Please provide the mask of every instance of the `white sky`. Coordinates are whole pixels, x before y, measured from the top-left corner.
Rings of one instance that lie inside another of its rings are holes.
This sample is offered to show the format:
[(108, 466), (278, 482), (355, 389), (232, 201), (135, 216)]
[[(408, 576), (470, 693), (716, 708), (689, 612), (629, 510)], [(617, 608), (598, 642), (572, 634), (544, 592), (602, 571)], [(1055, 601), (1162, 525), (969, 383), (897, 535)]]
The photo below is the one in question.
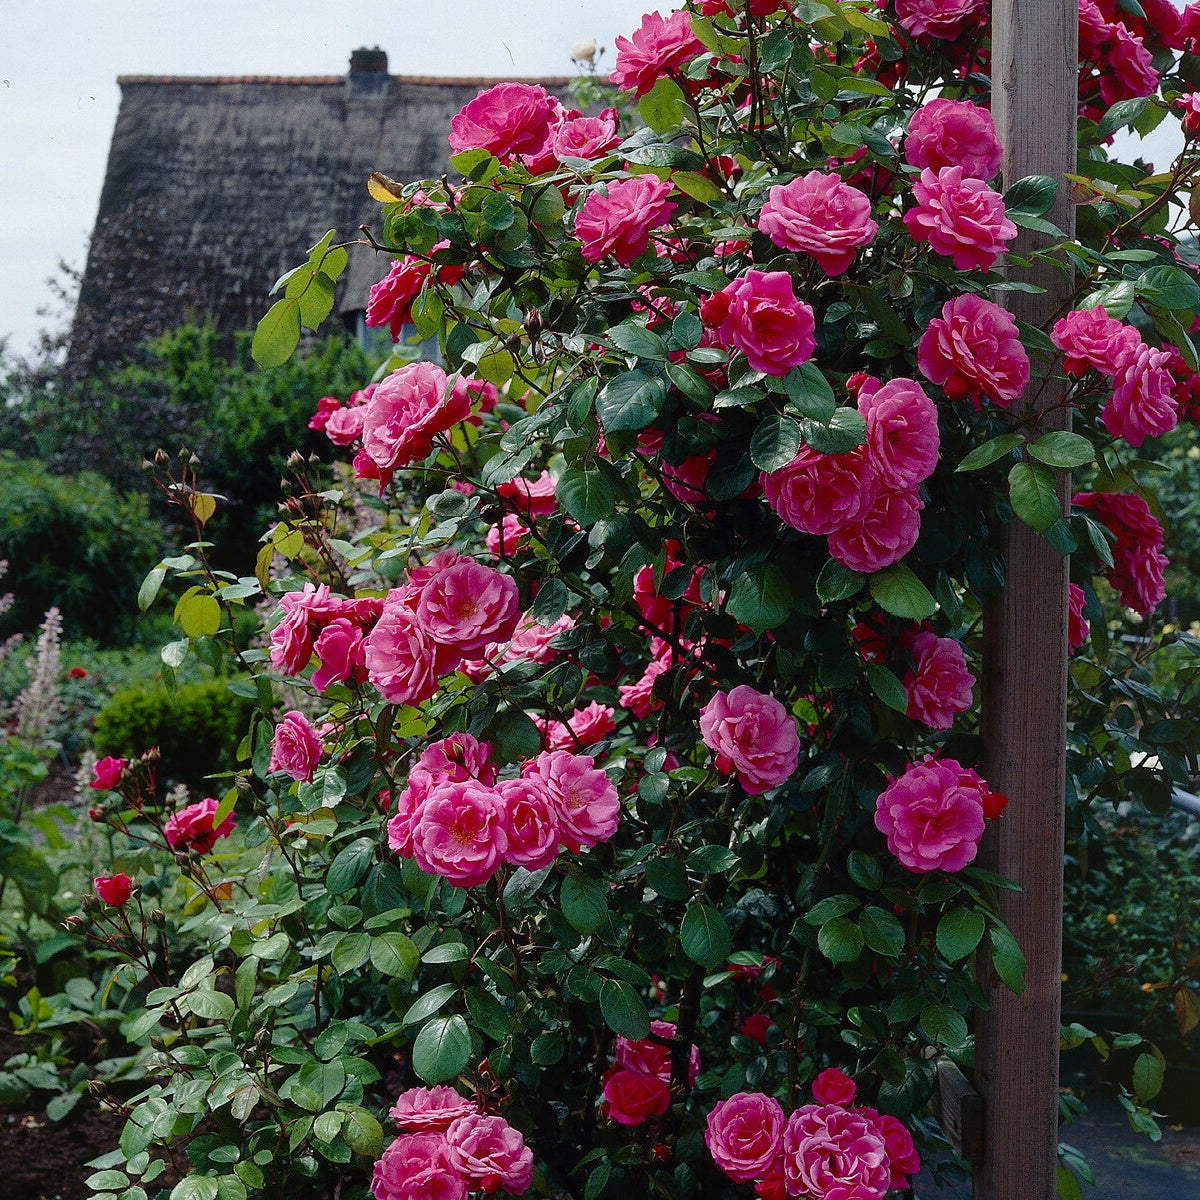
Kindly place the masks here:
[[(353, 48), (378, 45), (387, 51), (393, 74), (520, 76), (570, 74), (570, 47), (589, 36), (608, 49), (598, 64), (612, 68), (614, 36), (633, 33), (646, 10), (671, 11), (672, 0), (311, 0), (0, 0), (0, 338), (7, 334), (12, 352), (25, 353), (47, 321), (37, 310), (52, 301), (46, 282), (62, 259), (81, 270), (96, 213), (119, 100), (118, 75), (344, 74)], [(1173, 151), (1156, 145), (1146, 152), (1164, 167)]]

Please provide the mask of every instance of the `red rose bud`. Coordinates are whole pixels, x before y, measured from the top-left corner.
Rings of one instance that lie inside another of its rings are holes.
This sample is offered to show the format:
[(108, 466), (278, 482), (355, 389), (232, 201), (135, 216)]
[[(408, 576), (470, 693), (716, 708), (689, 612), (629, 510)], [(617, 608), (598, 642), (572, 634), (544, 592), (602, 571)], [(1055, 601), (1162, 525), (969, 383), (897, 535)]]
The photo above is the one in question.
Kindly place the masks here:
[(129, 900), (133, 890), (133, 882), (129, 876), (123, 873), (119, 873), (111, 877), (95, 877), (94, 882), (96, 893), (105, 904), (111, 907), (121, 907)]
[(983, 815), (987, 819), (997, 819), (1010, 801), (1006, 795), (996, 792), (987, 792), (982, 798)]
[(105, 813), (103, 808), (96, 806), (88, 809), (88, 816), (90, 820), (97, 822), (101, 821), (104, 817)]
[(111, 757), (107, 757), (98, 761), (94, 767), (94, 778), (89, 785), (92, 789), (101, 790), (112, 790), (117, 786), (123, 775), (126, 765), (126, 759)]

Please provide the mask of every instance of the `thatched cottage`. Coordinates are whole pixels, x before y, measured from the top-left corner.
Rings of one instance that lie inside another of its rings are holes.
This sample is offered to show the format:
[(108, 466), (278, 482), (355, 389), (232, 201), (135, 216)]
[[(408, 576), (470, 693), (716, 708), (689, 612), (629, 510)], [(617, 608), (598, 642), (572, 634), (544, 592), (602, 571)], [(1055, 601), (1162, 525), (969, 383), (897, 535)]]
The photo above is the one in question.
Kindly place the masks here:
[[(253, 327), (269, 305), (268, 290), (331, 227), (345, 238), (378, 216), (378, 206), (366, 194), (366, 179), (375, 169), (402, 181), (436, 176), (448, 168), (448, 127), (453, 114), (495, 79), (389, 76), (386, 53), (377, 48), (353, 51), (347, 76), (279, 77), (122, 76), (118, 79), (122, 94), (101, 199), (72, 332), (71, 366), (77, 371), (122, 358), (136, 344), (190, 318), (211, 314), (226, 332)], [(365, 308), (368, 287), (388, 269), (369, 248), (354, 248), (339, 290), (335, 312), (351, 327)], [(550, 90), (562, 91), (567, 79), (537, 79)]]

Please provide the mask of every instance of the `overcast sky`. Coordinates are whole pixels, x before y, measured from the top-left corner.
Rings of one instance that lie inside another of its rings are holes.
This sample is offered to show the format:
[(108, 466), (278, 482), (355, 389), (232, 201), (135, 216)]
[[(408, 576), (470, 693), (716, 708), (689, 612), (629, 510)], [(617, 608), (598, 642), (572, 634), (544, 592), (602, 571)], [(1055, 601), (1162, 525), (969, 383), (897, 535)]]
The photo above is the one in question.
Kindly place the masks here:
[[(570, 48), (591, 36), (608, 49), (599, 65), (612, 67), (614, 36), (635, 31), (645, 10), (678, 7), (671, 0), (361, 0), (339, 5), (327, 0), (13, 0), (0, 0), (0, 336), (10, 335), (10, 350), (24, 353), (47, 322), (36, 310), (52, 301), (46, 282), (61, 260), (82, 269), (97, 210), (119, 99), (117, 75), (344, 74), (353, 47), (378, 45), (387, 51), (393, 74), (532, 76), (571, 73)], [(1164, 167), (1172, 151), (1157, 147), (1150, 152)]]
[(52, 299), (45, 282), (61, 259), (81, 269), (95, 218), (120, 97), (117, 75), (317, 75), (346, 73), (352, 48), (377, 45), (387, 51), (392, 74), (517, 76), (566, 75), (574, 70), (568, 54), (576, 42), (593, 37), (607, 49), (599, 64), (608, 69), (614, 60), (613, 38), (634, 32), (645, 10), (671, 11), (673, 0), (475, 0), (213, 0), (0, 0), (0, 336), (10, 335), (10, 350), (24, 353), (46, 322), (36, 311)]

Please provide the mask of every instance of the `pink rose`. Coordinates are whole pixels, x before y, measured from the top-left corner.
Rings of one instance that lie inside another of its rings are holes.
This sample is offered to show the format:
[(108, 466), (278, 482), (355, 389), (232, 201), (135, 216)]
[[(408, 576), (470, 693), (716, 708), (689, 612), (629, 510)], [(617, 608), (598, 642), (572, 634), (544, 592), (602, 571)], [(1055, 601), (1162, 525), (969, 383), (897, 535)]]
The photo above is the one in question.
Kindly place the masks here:
[(920, 1160), (910, 1132), (897, 1118), (889, 1114), (877, 1114), (870, 1110), (861, 1110), (872, 1120), (883, 1137), (889, 1161), (891, 1189), (900, 1190), (908, 1188), (908, 1177), (920, 1171)]
[(716, 768), (725, 775), (735, 771), (740, 783), (750, 795), (760, 794), (782, 784), (794, 773), (798, 762), (800, 742), (794, 718), (778, 700), (743, 684), (728, 692), (718, 691), (703, 709), (699, 721), (703, 742), (716, 754)]
[(390, 590), (382, 613), (374, 629), (364, 640), (364, 660), (369, 679), (386, 701), (400, 705), (416, 705), (436, 694), (440, 675), (449, 663), (412, 608), (413, 591), (410, 587)]
[(346, 617), (335, 619), (325, 626), (316, 640), (314, 649), (322, 664), (314, 673), (311, 682), (318, 692), (323, 692), (333, 683), (354, 679), (359, 682), (365, 673), (365, 650), (363, 645), (364, 635), (361, 626)]
[(867, 445), (872, 472), (884, 490), (904, 491), (915, 487), (932, 474), (938, 462), (940, 443), (937, 406), (915, 380), (898, 377), (871, 391), (863, 389), (858, 396), (858, 407), (867, 424)]
[(487, 882), (500, 864), (507, 849), (506, 815), (503, 802), (494, 790), (474, 780), (446, 781), (432, 787), (421, 803), (412, 826), (412, 848), (414, 861), (426, 874), (442, 876), (458, 887), (476, 887)]
[(321, 736), (299, 710), (290, 710), (275, 728), (268, 772), (283, 771), (297, 781), (311, 782), (323, 751)]
[(488, 786), (494, 784), (496, 776), (496, 767), (491, 758), (491, 743), (482, 742), (467, 732), (456, 732), (432, 743), (422, 751), (414, 771), (427, 772), (433, 782), (475, 779)]
[[(672, 1071), (671, 1050), (667, 1044), (647, 1038), (633, 1040), (619, 1034), (616, 1044), (616, 1065), (620, 1068), (655, 1075), (669, 1083)], [(659, 1038), (672, 1039), (677, 1036), (677, 1026), (672, 1022), (654, 1019), (651, 1023), (651, 1032)], [(693, 1044), (689, 1049), (688, 1082), (693, 1085), (699, 1074), (701, 1065), (699, 1049)]]
[(318, 407), (308, 424), (308, 428), (318, 432), (324, 431), (330, 415), (342, 407), (341, 402), (335, 397), (327, 396), (321, 398), (318, 402)]
[(672, 191), (672, 185), (650, 174), (609, 182), (606, 192), (592, 191), (587, 197), (576, 219), (575, 233), (582, 245), (582, 255), (587, 262), (594, 263), (611, 253), (621, 265), (628, 265), (648, 248), (651, 231), (668, 224), (677, 206), (668, 199)]
[(310, 662), (314, 647), (308, 614), (302, 607), (289, 611), (285, 611), (283, 617), (272, 630), (270, 636), (271, 646), (270, 659), (273, 666), (285, 674), (298, 675)]
[(89, 783), (89, 787), (98, 790), (112, 790), (116, 788), (123, 776), (127, 763), (126, 759), (109, 756), (96, 761), (93, 768), (94, 779)]
[(655, 11), (644, 15), (639, 29), (629, 38), (619, 36), (614, 39), (618, 57), (610, 79), (621, 90), (633, 90), (638, 98), (651, 90), (659, 78), (670, 72), (675, 72), (705, 50), (704, 46), (692, 31), (689, 14), (679, 10), (664, 18)]
[(895, 0), (895, 10), (898, 24), (909, 34), (951, 41), (959, 40), (965, 30), (973, 30), (987, 18), (989, 6), (988, 0)]
[(522, 1196), (529, 1188), (532, 1180), (533, 1156), (520, 1133), (501, 1117), (475, 1113), (458, 1118), (445, 1133), (447, 1153), (452, 1165), (467, 1182), (470, 1191), (480, 1190), (491, 1196), (500, 1188), (513, 1195)]
[(414, 1132), (440, 1132), (446, 1130), (457, 1119), (477, 1112), (477, 1103), (462, 1096), (452, 1087), (443, 1085), (430, 1088), (417, 1086), (409, 1089), (399, 1095), (389, 1114), (399, 1129)]
[(954, 639), (940, 637), (929, 631), (918, 634), (913, 640), (911, 651), (914, 662), (913, 668), (905, 677), (903, 683), (908, 699), (906, 715), (936, 730), (947, 730), (952, 727), (955, 715), (970, 708), (975, 677), (969, 672), (961, 645)]
[(838, 1068), (831, 1067), (822, 1071), (813, 1082), (812, 1089), (814, 1099), (818, 1105), (836, 1105), (848, 1108), (853, 1103), (856, 1092), (856, 1086), (853, 1080)]
[(544, 469), (535, 481), (522, 477), (500, 484), (497, 488), (498, 494), (504, 497), (517, 513), (534, 516), (547, 515), (555, 511), (557, 507), (555, 479)]
[(866, 1194), (881, 1197), (890, 1187), (890, 1173), (885, 1141), (873, 1123), (856, 1110), (835, 1105), (804, 1105), (789, 1116), (783, 1132), (784, 1171), (789, 1195), (828, 1197), (836, 1187), (866, 1189)]
[(1064, 369), (1069, 376), (1080, 377), (1091, 368), (1111, 377), (1117, 374), (1120, 363), (1131, 355), (1136, 355), (1143, 345), (1141, 336), (1135, 328), (1109, 316), (1102, 306), (1091, 309), (1072, 310), (1054, 324), (1050, 334), (1051, 340), (1065, 354)]
[(519, 159), (529, 164), (532, 170), (545, 169), (548, 153), (552, 164), (553, 139), (562, 114), (561, 104), (540, 85), (511, 82), (503, 82), (480, 93), (451, 120), (450, 145), (455, 154), (471, 149), (484, 149), (506, 164)]
[(878, 482), (865, 448), (861, 447), (841, 455), (823, 454), (803, 445), (795, 458), (783, 468), (760, 477), (767, 501), (785, 523), (803, 532), (816, 535), (826, 535), (857, 519), (871, 507), (878, 490)]
[(432, 450), (434, 437), (450, 429), (470, 415), (469, 398), (456, 393), (443, 370), (435, 364), (423, 361), (408, 364), (396, 370), (377, 385), (366, 407), (363, 420), (363, 450), (380, 470), (392, 470), (423, 460)]
[(567, 157), (594, 160), (605, 156), (615, 150), (620, 143), (617, 115), (615, 108), (607, 108), (597, 115), (591, 117), (578, 114), (568, 115), (558, 127), (553, 144), (554, 153), (560, 160)]
[(910, 120), (904, 147), (906, 160), (911, 166), (936, 172), (946, 166), (960, 166), (966, 176), (982, 180), (991, 180), (999, 171), (1003, 153), (990, 112), (966, 100), (953, 100), (939, 97), (928, 101), (914, 112)]
[(375, 1165), (370, 1191), (376, 1200), (466, 1200), (467, 1184), (450, 1161), (444, 1133), (419, 1133), (399, 1136), (386, 1149)]
[(664, 1115), (670, 1106), (670, 1084), (657, 1076), (633, 1070), (619, 1069), (608, 1076), (603, 1087), (603, 1111), (608, 1118), (618, 1123), (629, 1126), (639, 1125), (652, 1117)]
[(900, 561), (916, 543), (920, 530), (920, 513), (924, 505), (916, 490), (880, 491), (869, 506), (856, 518), (829, 534), (828, 544), (831, 555), (849, 569), (866, 574), (877, 572)]
[(1005, 248), (1005, 243), (1017, 237), (1017, 227), (1005, 217), (1003, 198), (980, 180), (965, 176), (961, 167), (945, 167), (936, 172), (928, 168), (922, 170), (920, 180), (913, 185), (917, 206), (904, 214), (904, 222), (915, 241), (928, 244), (939, 255), (951, 258), (959, 271), (975, 269), (988, 270)]
[(464, 658), (479, 658), (489, 644), (509, 640), (520, 616), (520, 603), (517, 586), (512, 578), (469, 558), (439, 573), (421, 588), (416, 613), (428, 636)]
[(396, 810), (387, 823), (388, 846), (401, 857), (413, 858), (413, 835), (423, 802), (436, 782), (429, 773), (414, 770), (403, 788), (396, 797)]
[(856, 248), (871, 243), (879, 228), (871, 216), (872, 206), (868, 196), (847, 184), (836, 174), (815, 171), (771, 188), (758, 218), (757, 227), (781, 248), (810, 254), (829, 277), (845, 273), (853, 261)]
[(227, 837), (233, 832), (234, 820), (232, 813), (228, 814), (219, 826), (214, 829), (214, 818), (219, 806), (217, 801), (210, 797), (194, 803), (172, 815), (164, 827), (164, 838), (173, 849), (206, 853), (212, 849), (219, 838)]
[(1072, 582), (1069, 586), (1068, 609), (1068, 650), (1072, 654), (1081, 647), (1090, 635), (1090, 627), (1084, 616), (1086, 598), (1083, 589)]
[(561, 844), (573, 854), (610, 840), (617, 828), (622, 807), (615, 787), (603, 771), (595, 767), (593, 757), (559, 750), (543, 752), (522, 767), (522, 776), (544, 791), (557, 816)]
[(361, 437), (365, 412), (362, 406), (342, 408), (330, 414), (325, 426), (325, 432), (332, 443), (342, 447), (350, 445)]
[(493, 525), (486, 531), (485, 544), (489, 553), (497, 558), (513, 556), (530, 534), (529, 526), (517, 513), (506, 513), (500, 525)]
[(121, 907), (128, 901), (132, 894), (133, 888), (133, 881), (127, 874), (118, 873), (110, 877), (95, 877), (94, 886), (98, 897), (104, 904), (110, 907)]
[(715, 310), (725, 312), (716, 331), (721, 344), (743, 352), (752, 368), (778, 378), (786, 375), (791, 369), (808, 361), (815, 351), (815, 321), (812, 308), (795, 298), (791, 276), (785, 272), (762, 272), (751, 268), (744, 277), (731, 283), (713, 298), (721, 297), (723, 302)]
[(1166, 596), (1164, 573), (1168, 560), (1162, 552), (1165, 533), (1144, 499), (1138, 495), (1121, 493), (1078, 493), (1073, 500), (1074, 505), (1091, 511), (1094, 517), (1114, 535), (1112, 547), (1113, 566), (1106, 574), (1124, 604), (1146, 618)]
[(1182, 110), (1180, 118), (1185, 135), (1190, 138), (1195, 138), (1200, 132), (1200, 91), (1191, 91), (1177, 98), (1175, 103), (1177, 108)]
[(1176, 427), (1178, 419), (1178, 405), (1173, 393), (1174, 377), (1169, 367), (1171, 356), (1169, 352), (1143, 345), (1137, 351), (1127, 355), (1119, 362), (1114, 380), (1114, 391), (1103, 412), (1104, 427), (1114, 436), (1122, 438), (1132, 446), (1139, 447), (1146, 438), (1161, 435)]
[[(387, 275), (371, 286), (364, 323), (369, 327), (387, 326), (393, 342), (399, 341), (405, 324), (411, 320), (412, 306), (430, 278), (435, 275), (443, 283), (457, 283), (462, 279), (463, 269), (458, 266), (436, 266), (425, 258), (407, 254), (393, 263)], [(447, 248), (450, 243), (444, 240), (432, 246), (430, 253)]]
[(918, 362), (922, 374), (933, 383), (941, 386), (950, 400), (970, 399), (977, 409), (985, 398), (1002, 407), (1007, 407), (1024, 392), (1029, 380), (1029, 358), (1020, 340), (1017, 325), (1010, 315), (994, 303), (972, 293), (966, 293), (946, 302), (939, 318), (932, 319), (918, 346)]
[(878, 798), (874, 824), (886, 837), (889, 851), (909, 870), (920, 874), (937, 870), (951, 872), (960, 870), (974, 859), (984, 828), (983, 799), (990, 791), (977, 773), (952, 759), (937, 759), (928, 754), (922, 762), (909, 765), (903, 776), (890, 782)]
[(508, 847), (504, 857), (507, 862), (531, 871), (539, 870), (553, 862), (559, 852), (560, 840), (557, 811), (546, 789), (525, 778), (502, 780), (495, 787), (506, 812)]
[(1101, 96), (1105, 104), (1110, 106), (1122, 100), (1152, 95), (1158, 89), (1159, 77), (1154, 67), (1152, 56), (1141, 38), (1132, 33), (1118, 22), (1109, 26), (1109, 43), (1104, 54), (1099, 79)]
[(630, 710), (638, 720), (645, 720), (649, 713), (662, 707), (662, 702), (653, 695), (654, 682), (671, 667), (671, 661), (669, 655), (651, 661), (635, 683), (619, 685), (618, 694), (621, 705)]
[(742, 1092), (718, 1103), (707, 1117), (705, 1142), (716, 1165), (736, 1182), (744, 1182), (765, 1178), (771, 1174), (782, 1153), (785, 1118), (782, 1106), (772, 1097), (763, 1094)]

